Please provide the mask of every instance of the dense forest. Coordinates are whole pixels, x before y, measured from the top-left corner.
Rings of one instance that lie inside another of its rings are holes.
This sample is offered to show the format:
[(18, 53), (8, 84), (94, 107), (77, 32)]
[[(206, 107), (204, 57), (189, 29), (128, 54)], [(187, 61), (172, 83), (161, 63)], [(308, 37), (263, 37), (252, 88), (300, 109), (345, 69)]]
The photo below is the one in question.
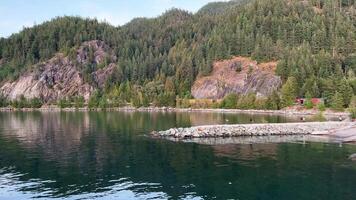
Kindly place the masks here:
[(107, 101), (131, 102), (138, 106), (153, 102), (157, 105), (177, 105), (176, 98), (191, 98), (190, 89), (196, 77), (210, 75), (213, 61), (232, 57), (237, 55), (251, 57), (259, 62), (268, 61), (279, 61), (276, 72), (282, 79), (284, 84), (280, 91), (270, 96), (269, 108), (278, 108), (292, 105), (295, 97), (323, 97), (327, 106), (343, 109), (351, 105), (356, 92), (356, 0), (244, 0), (209, 4), (194, 14), (178, 9), (171, 9), (159, 17), (151, 19), (138, 18), (123, 26), (116, 27), (90, 19), (83, 19), (79, 17), (59, 17), (48, 22), (28, 28), (7, 38), (0, 39), (0, 82), (16, 79), (36, 63), (50, 59), (57, 51), (68, 55), (85, 41), (94, 40), (102, 40), (113, 49), (118, 59), (116, 71), (107, 82), (105, 89), (95, 92), (89, 103), (93, 106), (106, 105)]

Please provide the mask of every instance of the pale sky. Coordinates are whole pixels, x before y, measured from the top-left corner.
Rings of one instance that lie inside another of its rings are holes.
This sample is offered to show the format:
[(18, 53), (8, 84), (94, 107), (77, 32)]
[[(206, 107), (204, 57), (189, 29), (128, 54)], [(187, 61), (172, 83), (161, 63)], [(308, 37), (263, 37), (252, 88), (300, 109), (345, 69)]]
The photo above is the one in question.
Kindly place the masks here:
[(101, 21), (105, 20), (111, 24), (116, 26), (125, 24), (135, 17), (154, 17), (159, 15), (173, 7), (195, 12), (207, 3), (222, 0), (1, 0), (0, 3), (0, 37), (8, 37), (13, 33), (17, 33), (24, 27), (29, 27), (49, 20), (57, 16), (78, 16), (96, 18)]

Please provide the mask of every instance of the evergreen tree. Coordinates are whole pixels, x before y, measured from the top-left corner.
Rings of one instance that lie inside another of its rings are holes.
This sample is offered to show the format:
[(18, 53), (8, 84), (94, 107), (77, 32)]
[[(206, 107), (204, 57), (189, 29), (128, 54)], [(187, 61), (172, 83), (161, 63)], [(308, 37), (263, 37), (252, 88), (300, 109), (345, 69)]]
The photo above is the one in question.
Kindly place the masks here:
[(91, 108), (98, 108), (101, 97), (101, 93), (99, 91), (95, 91), (91, 96), (88, 103), (88, 107)]
[(297, 96), (297, 82), (295, 78), (293, 77), (289, 77), (287, 81), (283, 86), (281, 90), (281, 106), (284, 107), (292, 106), (294, 103)]
[(268, 98), (266, 104), (266, 109), (271, 110), (279, 110), (281, 107), (281, 101), (279, 96), (277, 92), (275, 90)]
[[(308, 92), (314, 97), (324, 97), (328, 107), (336, 90), (342, 94), (344, 107), (348, 105), (352, 94), (356, 94), (356, 81), (353, 77), (356, 71), (356, 54), (355, 49), (356, 27), (354, 14), (355, 0), (333, 1), (315, 0), (305, 3), (299, 1), (271, 0), (257, 0), (255, 1), (235, 1), (220, 3), (218, 7), (207, 6), (195, 14), (177, 9), (170, 10), (159, 17), (151, 19), (137, 19), (123, 26), (116, 27), (90, 19), (83, 19), (79, 17), (59, 17), (31, 28), (26, 28), (20, 32), (9, 37), (0, 39), (0, 83), (18, 79), (18, 77), (32, 71), (40, 70), (37, 64), (52, 58), (57, 53), (64, 53), (78, 68), (85, 82), (102, 91), (102, 95), (112, 102), (129, 102), (133, 99), (133, 93), (144, 91), (138, 88), (145, 88), (147, 83), (159, 83), (160, 86), (152, 87), (147, 98), (151, 102), (159, 96), (173, 100), (173, 96), (190, 97), (191, 87), (198, 76), (211, 74), (214, 61), (235, 56), (254, 57), (258, 62), (267, 61), (278, 61), (276, 72), (282, 79), (284, 84), (293, 75), (296, 91), (281, 90), (283, 107), (292, 105), (296, 96), (303, 96)], [(116, 58), (115, 63), (117, 67), (107, 81), (106, 88), (97, 88), (95, 71), (108, 65), (110, 58), (105, 56), (101, 65), (97, 65), (94, 51), (91, 47), (85, 50), (88, 63), (83, 64), (77, 61), (77, 50), (83, 43), (92, 40), (99, 40), (105, 42)], [(114, 95), (108, 94), (119, 85), (118, 92)], [(170, 89), (165, 92), (166, 79), (170, 79), (168, 84)], [(22, 101), (13, 101), (18, 106), (24, 106)], [(98, 106), (100, 97), (94, 105)]]
[(313, 106), (312, 99), (312, 97), (310, 93), (308, 91), (306, 94), (306, 99), (304, 103), (305, 108), (309, 109), (313, 108), (314, 104)]
[(343, 106), (347, 108), (350, 103), (350, 101), (353, 95), (353, 91), (352, 87), (351, 87), (346, 79), (342, 79), (339, 84), (338, 88), (338, 92), (342, 95), (343, 101)]
[(331, 108), (336, 111), (343, 111), (344, 109), (343, 105), (344, 105), (343, 97), (342, 94), (341, 94), (338, 92), (336, 92), (333, 97), (332, 100), (331, 104)]

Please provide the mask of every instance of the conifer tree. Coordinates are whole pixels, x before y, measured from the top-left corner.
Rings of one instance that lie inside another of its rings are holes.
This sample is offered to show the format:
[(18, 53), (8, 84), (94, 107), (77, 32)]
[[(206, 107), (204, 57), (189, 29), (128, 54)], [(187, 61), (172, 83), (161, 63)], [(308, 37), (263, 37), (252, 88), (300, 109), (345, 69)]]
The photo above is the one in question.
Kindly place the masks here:
[(338, 92), (336, 92), (333, 97), (332, 100), (331, 104), (331, 108), (336, 111), (343, 111), (344, 109), (343, 104), (344, 106), (344, 102), (343, 99), (342, 94), (341, 94)]
[(282, 107), (286, 107), (291, 106), (293, 105), (297, 96), (297, 82), (295, 78), (293, 77), (289, 77), (287, 81), (283, 86), (281, 90), (281, 101)]

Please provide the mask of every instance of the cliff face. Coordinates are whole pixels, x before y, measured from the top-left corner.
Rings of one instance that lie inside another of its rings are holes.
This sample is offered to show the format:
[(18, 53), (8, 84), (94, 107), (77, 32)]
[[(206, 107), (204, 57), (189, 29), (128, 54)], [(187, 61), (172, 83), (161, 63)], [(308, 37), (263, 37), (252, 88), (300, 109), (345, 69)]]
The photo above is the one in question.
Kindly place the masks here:
[(209, 76), (198, 78), (194, 84), (191, 91), (193, 96), (198, 99), (220, 99), (230, 93), (236, 93), (245, 95), (249, 93), (255, 93), (259, 96), (267, 96), (280, 87), (282, 83), (281, 78), (275, 75), (274, 71), (277, 64), (276, 62), (265, 63), (257, 64), (257, 62), (245, 57), (235, 57), (229, 60), (219, 61), (214, 63), (212, 74)]
[[(76, 50), (74, 59), (70, 59), (69, 57), (59, 53), (51, 59), (45, 62), (36, 65), (32, 67), (33, 71), (28, 71), (21, 76), (16, 80), (12, 82), (6, 82), (1, 86), (0, 91), (3, 95), (12, 100), (18, 98), (22, 95), (26, 98), (30, 99), (36, 97), (41, 99), (46, 102), (52, 102), (63, 98), (77, 95), (82, 96), (87, 100), (96, 87), (103, 87), (107, 78), (111, 75), (115, 68), (116, 57), (113, 54), (107, 45), (100, 41), (90, 41), (84, 43)], [(85, 66), (89, 64), (95, 66), (104, 66), (90, 73), (90, 75), (94, 81), (90, 83), (86, 82), (83, 77), (83, 70)]]

